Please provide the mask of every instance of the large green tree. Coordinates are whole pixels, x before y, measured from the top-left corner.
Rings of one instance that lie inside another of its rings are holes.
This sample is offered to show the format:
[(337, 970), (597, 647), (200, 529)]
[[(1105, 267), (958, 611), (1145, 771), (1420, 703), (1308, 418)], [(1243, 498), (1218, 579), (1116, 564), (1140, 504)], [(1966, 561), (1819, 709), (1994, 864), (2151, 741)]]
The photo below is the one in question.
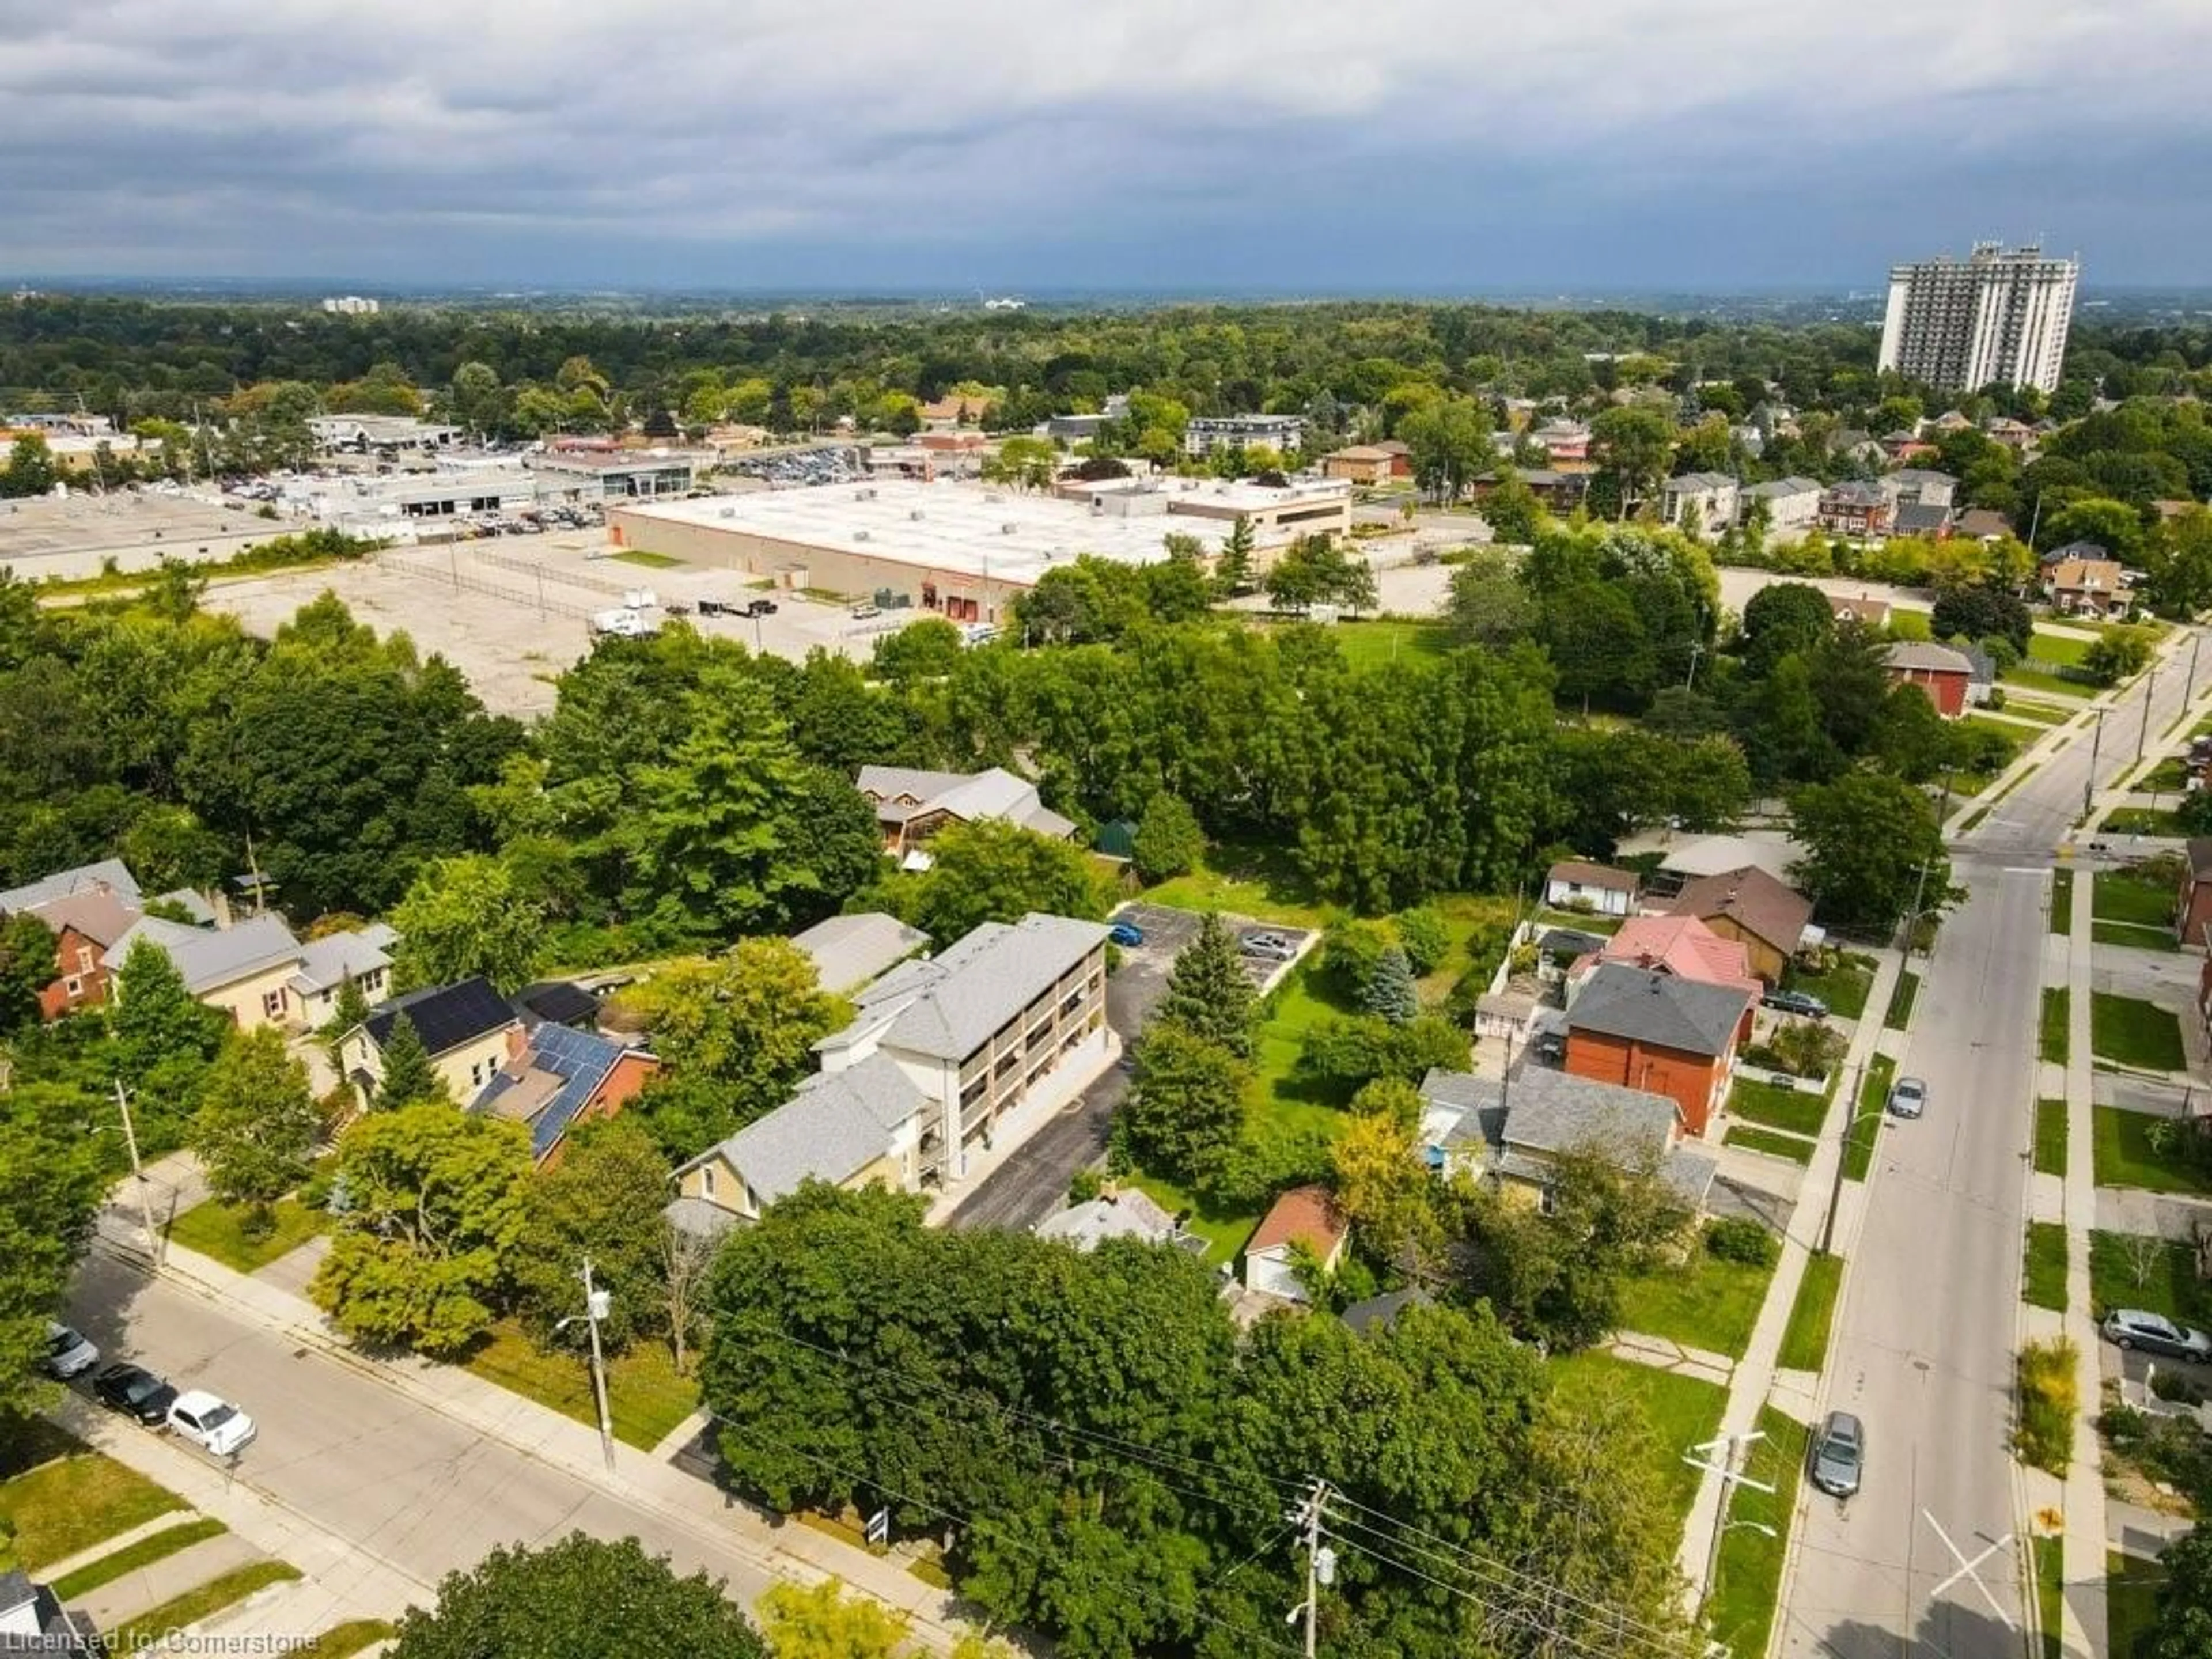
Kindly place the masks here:
[(1886, 929), (1899, 924), (1918, 892), (1923, 913), (1941, 910), (1950, 899), (1949, 867), (1932, 805), (1923, 793), (1899, 778), (1856, 769), (1828, 784), (1804, 787), (1791, 799), (1796, 836), (1806, 854), (1793, 872), (1819, 915), (1832, 926)]
[(497, 857), (471, 854), (432, 861), (419, 872), (390, 918), (401, 938), (395, 957), (396, 975), (408, 988), (442, 985), (479, 975), (510, 995), (528, 982), (544, 951), (545, 916), (537, 904), (518, 889), (509, 867)]
[(613, 1542), (578, 1533), (539, 1549), (500, 1545), (471, 1569), (449, 1573), (439, 1585), (434, 1612), (411, 1607), (402, 1619), (391, 1650), (393, 1659), (632, 1659), (645, 1654), (683, 1655), (687, 1659), (769, 1659), (769, 1650), (722, 1583), (699, 1574), (679, 1577), (665, 1555), (648, 1555), (634, 1537)]
[(157, 1146), (174, 1146), (191, 1112), (208, 1067), (222, 1042), (226, 1024), (222, 1014), (194, 999), (171, 957), (150, 940), (142, 937), (131, 945), (115, 975), (108, 1008), (115, 1068), (123, 1083), (136, 1091), (140, 1135)]
[(83, 1117), (89, 1103), (74, 1091), (17, 1079), (0, 1111), (0, 1425), (45, 1402), (36, 1368), (48, 1352), (46, 1322), (61, 1309), (78, 1254), (88, 1238), (109, 1172), (100, 1161), (99, 1141), (85, 1133)]
[(665, 1306), (661, 1209), (667, 1198), (667, 1166), (647, 1129), (627, 1116), (580, 1126), (566, 1138), (558, 1163), (531, 1182), (526, 1197), (524, 1229), (513, 1260), (513, 1287), (535, 1336), (550, 1346), (557, 1322), (583, 1308), (582, 1266), (589, 1259), (595, 1286), (611, 1292), (611, 1313), (599, 1323), (604, 1343), (617, 1352), (662, 1323)]
[(1216, 911), (1203, 915), (1198, 931), (1177, 954), (1153, 1021), (1176, 1025), (1247, 1061), (1252, 1058), (1257, 1006), (1257, 991), (1235, 935)]
[(2194, 1659), (2212, 1650), (2212, 1528), (2201, 1521), (2190, 1533), (2167, 1548), (2160, 1562), (2166, 1577), (2157, 1596), (2158, 1620), (2141, 1659)]
[(305, 1063), (291, 1054), (281, 1030), (271, 1024), (233, 1035), (216, 1058), (202, 1087), (190, 1134), (191, 1147), (200, 1157), (214, 1194), (225, 1203), (248, 1206), (252, 1224), (264, 1231), (270, 1225), (270, 1206), (305, 1178), (321, 1124)]
[(1246, 1093), (1250, 1083), (1249, 1066), (1228, 1048), (1175, 1024), (1160, 1024), (1147, 1031), (1134, 1051), (1133, 1086), (1118, 1120), (1127, 1150), (1141, 1166), (1182, 1182), (1202, 1183), (1216, 1170), (1243, 1135), (1248, 1115)]
[(57, 975), (57, 942), (53, 933), (39, 916), (25, 911), (0, 919), (0, 1036), (35, 1022), (40, 1015), (40, 995)]
[(506, 1287), (514, 1249), (526, 1228), (532, 1158), (525, 1126), (431, 1103), (367, 1115), (348, 1128), (339, 1144), (338, 1176), (346, 1199), (342, 1226), (310, 1286), (313, 1296), (343, 1332), (374, 1347), (413, 1348), (436, 1357), (460, 1353), (488, 1328)]
[(942, 945), (951, 943), (985, 921), (1016, 922), (1030, 911), (1092, 920), (1104, 910), (1098, 883), (1083, 853), (1069, 842), (1004, 820), (980, 819), (950, 826), (927, 842), (932, 865), (916, 884), (910, 920)]

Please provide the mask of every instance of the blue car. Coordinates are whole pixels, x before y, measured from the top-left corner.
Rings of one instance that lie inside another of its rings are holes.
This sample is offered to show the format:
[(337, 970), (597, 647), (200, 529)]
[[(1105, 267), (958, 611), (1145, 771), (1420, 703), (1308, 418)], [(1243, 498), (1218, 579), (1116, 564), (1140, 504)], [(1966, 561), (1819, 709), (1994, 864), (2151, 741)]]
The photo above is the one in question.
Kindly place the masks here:
[(1141, 929), (1131, 923), (1125, 921), (1114, 923), (1109, 931), (1109, 940), (1117, 946), (1131, 947), (1144, 944), (1145, 935)]

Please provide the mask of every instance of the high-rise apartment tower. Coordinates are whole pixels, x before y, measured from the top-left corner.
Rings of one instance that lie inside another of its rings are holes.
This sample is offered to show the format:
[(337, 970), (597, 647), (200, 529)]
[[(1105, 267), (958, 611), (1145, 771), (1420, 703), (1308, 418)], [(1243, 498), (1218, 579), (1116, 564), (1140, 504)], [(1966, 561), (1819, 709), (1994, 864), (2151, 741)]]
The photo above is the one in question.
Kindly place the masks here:
[(2079, 259), (2046, 258), (2034, 244), (2008, 250), (1996, 243), (1983, 243), (1963, 263), (1948, 255), (1893, 268), (1878, 365), (1949, 392), (1972, 392), (1994, 383), (2033, 386), (2048, 394), (2057, 388), (2076, 291)]

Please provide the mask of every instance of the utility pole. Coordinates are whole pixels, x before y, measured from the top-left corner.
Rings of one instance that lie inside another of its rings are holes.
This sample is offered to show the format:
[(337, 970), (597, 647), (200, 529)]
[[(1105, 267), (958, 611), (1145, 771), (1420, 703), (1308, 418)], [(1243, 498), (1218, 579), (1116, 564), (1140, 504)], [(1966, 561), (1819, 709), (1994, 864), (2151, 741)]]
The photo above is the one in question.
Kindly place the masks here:
[(1849, 1146), (1861, 1114), (1859, 1092), (1863, 1064), (1854, 1067), (1847, 1102), (1846, 1124), (1838, 1145), (1837, 1162), (1823, 1227), (1820, 1254), (1825, 1255), (1830, 1253), (1842, 1191)]
[(128, 1102), (128, 1093), (119, 1079), (114, 1079), (113, 1087), (139, 1201), (149, 1259), (158, 1267), (162, 1256), (161, 1237), (155, 1224), (151, 1200)]
[(1304, 1650), (1306, 1659), (1316, 1659), (1318, 1589), (1334, 1583), (1335, 1553), (1322, 1541), (1326, 1503), (1331, 1490), (1327, 1481), (1316, 1478), (1300, 1506), (1287, 1512), (1285, 1518), (1299, 1528), (1299, 1545), (1305, 1553), (1305, 1594), (1304, 1601), (1289, 1614), (1288, 1623), (1304, 1620)]
[(1902, 967), (1908, 967), (1918, 923), (1922, 915), (1925, 881), (1931, 860), (1924, 860), (1916, 866), (1917, 876), (1914, 900), (1908, 920)]
[(2184, 707), (2185, 711), (2193, 700), (2194, 684), (2203, 635), (2201, 629), (2192, 627), (2191, 657), (2185, 690)]
[(2139, 732), (2138, 744), (2135, 763), (2139, 766), (2143, 760), (2147, 744), (2148, 721), (2151, 716), (2152, 702), (2154, 696), (2157, 665), (2154, 660), (2149, 669), (2142, 704), (2142, 712)]
[(2081, 817), (2085, 827), (2092, 811), (2094, 793), (2100, 746), (2102, 724), (2106, 710), (2100, 708), (2093, 732), (2093, 749), (2088, 772), (2084, 780)]
[(580, 1276), (586, 1291), (586, 1312), (580, 1316), (571, 1316), (556, 1322), (556, 1332), (582, 1318), (588, 1326), (591, 1356), (591, 1367), (603, 1454), (609, 1474), (615, 1472), (616, 1460), (599, 1323), (611, 1310), (611, 1294), (594, 1286), (591, 1258), (585, 1256)]
[(1702, 1471), (1721, 1476), (1722, 1490), (1700, 1589), (1701, 1601), (1710, 1594), (1722, 1538), (1728, 1528), (1728, 1512), (1735, 1488), (1742, 1486), (1771, 1496), (1775, 1490), (1772, 1485), (1754, 1480), (1738, 1468), (1741, 1457), (1748, 1452), (1753, 1443), (1765, 1438), (1763, 1431), (1754, 1430), (1738, 1435), (1725, 1435), (1692, 1448), (1692, 1453), (1719, 1455), (1717, 1463), (1686, 1452), (1682, 1460)]

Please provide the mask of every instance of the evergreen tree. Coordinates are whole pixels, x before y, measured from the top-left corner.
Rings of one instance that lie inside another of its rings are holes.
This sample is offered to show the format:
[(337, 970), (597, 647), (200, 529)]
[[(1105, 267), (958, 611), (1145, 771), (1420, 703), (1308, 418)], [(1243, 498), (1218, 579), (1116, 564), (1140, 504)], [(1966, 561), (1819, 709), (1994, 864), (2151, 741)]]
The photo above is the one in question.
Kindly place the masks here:
[(394, 1110), (419, 1103), (454, 1103), (445, 1079), (438, 1073), (412, 1020), (403, 1011), (396, 1018), (382, 1048), (382, 1079), (376, 1092), (375, 1103), (380, 1109)]
[(346, 1036), (365, 1022), (370, 1012), (370, 1006), (356, 976), (348, 973), (334, 1001), (332, 1018), (326, 1028), (328, 1044), (335, 1065), (339, 1048)]
[(1245, 1133), (1249, 1066), (1224, 1047), (1170, 1023), (1156, 1023), (1135, 1047), (1133, 1086), (1116, 1126), (1139, 1165), (1182, 1183), (1201, 1185), (1218, 1172)]
[(1197, 935), (1176, 958), (1156, 1020), (1175, 1025), (1248, 1061), (1252, 1056), (1257, 992), (1233, 937), (1217, 913), (1204, 915)]
[(1411, 966), (1404, 950), (1394, 945), (1382, 953), (1364, 989), (1363, 1005), (1368, 1013), (1377, 1015), (1395, 1025), (1409, 1024), (1419, 1013), (1418, 994)]
[(1253, 585), (1252, 564), (1255, 538), (1249, 519), (1240, 514), (1224, 540), (1215, 563), (1213, 576), (1216, 590), (1225, 597), (1232, 597), (1250, 591)]

